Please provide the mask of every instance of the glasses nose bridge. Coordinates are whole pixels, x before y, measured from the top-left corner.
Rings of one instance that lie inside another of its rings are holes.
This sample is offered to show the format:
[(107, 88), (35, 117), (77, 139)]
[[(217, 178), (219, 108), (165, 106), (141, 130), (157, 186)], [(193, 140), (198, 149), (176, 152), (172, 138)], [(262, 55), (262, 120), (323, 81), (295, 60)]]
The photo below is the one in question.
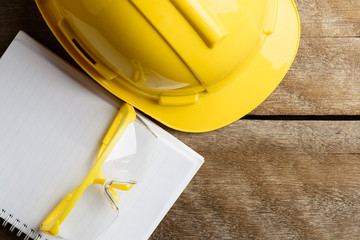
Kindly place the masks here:
[(119, 210), (119, 208), (117, 204), (118, 200), (118, 197), (115, 191), (114, 192), (114, 188), (120, 190), (126, 191), (131, 189), (136, 183), (136, 181), (128, 180), (119, 180), (113, 179), (107, 181), (103, 184), (104, 192), (106, 197), (110, 203), (113, 209)]

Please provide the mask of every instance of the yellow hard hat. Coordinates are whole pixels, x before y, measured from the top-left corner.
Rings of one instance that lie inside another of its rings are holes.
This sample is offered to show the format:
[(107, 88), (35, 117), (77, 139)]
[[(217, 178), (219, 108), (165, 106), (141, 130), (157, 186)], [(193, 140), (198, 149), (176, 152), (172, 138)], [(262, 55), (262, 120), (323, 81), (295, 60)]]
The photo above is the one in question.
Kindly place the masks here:
[(294, 0), (102, 0), (35, 0), (45, 20), (57, 38), (69, 53), (88, 74), (113, 94), (166, 125), (177, 130), (192, 132), (201, 132), (213, 130), (234, 122), (258, 106), (277, 86), (288, 70), (297, 52), (300, 34), (300, 23)]

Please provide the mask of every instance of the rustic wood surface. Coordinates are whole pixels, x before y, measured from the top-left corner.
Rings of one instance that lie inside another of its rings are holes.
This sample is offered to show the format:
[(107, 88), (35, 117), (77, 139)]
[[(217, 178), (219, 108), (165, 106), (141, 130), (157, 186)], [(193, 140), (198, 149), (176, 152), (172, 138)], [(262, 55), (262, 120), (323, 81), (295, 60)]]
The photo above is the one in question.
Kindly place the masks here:
[(155, 232), (152, 239), (353, 239), (360, 239), (360, 121), (284, 121), (262, 120), (242, 120), (217, 131), (203, 134), (193, 134), (190, 138), (187, 134), (168, 130), (185, 143), (192, 147), (205, 157), (206, 162)]
[[(294, 63), (287, 75), (272, 95), (246, 118), (219, 130), (202, 134), (187, 134), (164, 128), (205, 157), (205, 162), (201, 169), (153, 234), (152, 239), (360, 239), (360, 121), (360, 36), (360, 0), (296, 0), (301, 19), (302, 34), (300, 48)], [(76, 65), (54, 38), (43, 21), (32, 0), (0, 0), (0, 55), (4, 52), (18, 31), (23, 30), (69, 62)], [(9, 240), (17, 239), (3, 228), (0, 231), (0, 239)]]
[(299, 50), (291, 69), (280, 85), (267, 100), (250, 114), (255, 115), (360, 115), (360, 109), (360, 0), (341, 1), (337, 0), (297, 0), (297, 6), (301, 20), (301, 38)]

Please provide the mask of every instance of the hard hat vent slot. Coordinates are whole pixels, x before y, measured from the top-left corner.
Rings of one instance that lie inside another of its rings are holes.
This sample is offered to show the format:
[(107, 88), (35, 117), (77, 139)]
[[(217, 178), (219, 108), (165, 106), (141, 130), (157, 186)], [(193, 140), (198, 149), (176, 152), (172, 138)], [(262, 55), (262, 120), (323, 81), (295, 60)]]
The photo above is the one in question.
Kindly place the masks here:
[(79, 43), (76, 39), (72, 39), (72, 41), (74, 44), (83, 55), (85, 57), (93, 64), (94, 64), (95, 66), (96, 62), (86, 51)]

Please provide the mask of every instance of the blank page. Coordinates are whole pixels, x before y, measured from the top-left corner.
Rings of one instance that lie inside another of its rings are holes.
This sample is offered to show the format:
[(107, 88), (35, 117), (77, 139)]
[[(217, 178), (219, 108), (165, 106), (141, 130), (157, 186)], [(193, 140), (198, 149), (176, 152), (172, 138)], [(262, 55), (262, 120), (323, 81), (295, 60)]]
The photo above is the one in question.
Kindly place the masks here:
[(53, 209), (59, 201), (81, 183), (93, 164), (102, 139), (118, 110), (121, 103), (101, 88), (92, 80), (77, 71), (20, 32), (0, 60), (0, 191), (0, 209), (4, 209), (14, 216), (10, 223), (18, 219), (32, 229), (37, 230), (40, 224)]
[(203, 163), (203, 157), (198, 154), (181, 142), (153, 123), (145, 118), (142, 118), (159, 139), (157, 149), (154, 157), (147, 172), (145, 173), (144, 178), (129, 191), (121, 195), (121, 204), (119, 210), (119, 216), (117, 220), (98, 240), (147, 240), (192, 179)]

